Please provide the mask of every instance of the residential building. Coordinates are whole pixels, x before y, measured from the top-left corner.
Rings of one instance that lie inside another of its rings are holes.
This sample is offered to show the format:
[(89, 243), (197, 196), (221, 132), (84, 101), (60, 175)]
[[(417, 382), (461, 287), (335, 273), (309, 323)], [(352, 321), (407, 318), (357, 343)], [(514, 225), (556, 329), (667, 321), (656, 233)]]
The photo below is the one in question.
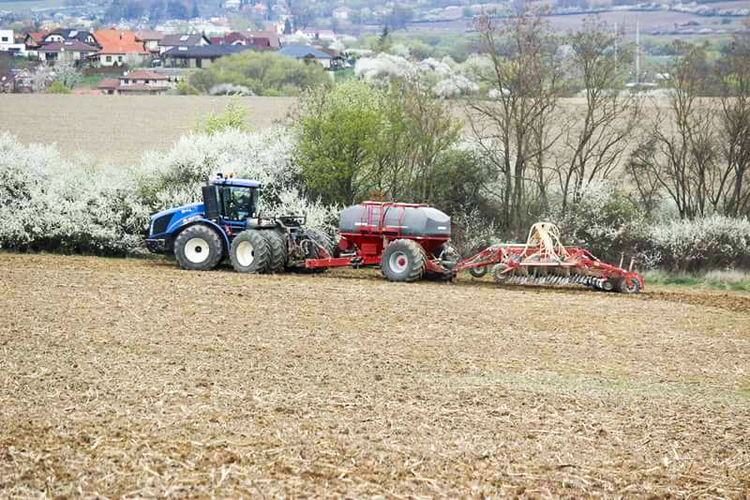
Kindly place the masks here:
[(7, 52), (19, 55), (26, 55), (26, 51), (25, 44), (21, 43), (17, 43), (14, 34), (13, 30), (0, 30), (0, 51)]
[(286, 45), (279, 50), (278, 53), (284, 55), (308, 62), (315, 62), (322, 65), (325, 69), (335, 69), (334, 65), (332, 65), (333, 57), (328, 53), (319, 48), (308, 45)]
[(59, 43), (69, 41), (76, 41), (93, 46), (98, 46), (99, 44), (94, 35), (88, 31), (72, 29), (60, 28), (47, 33), (41, 38), (41, 44), (52, 43)]
[(298, 30), (296, 34), (302, 34), (313, 40), (333, 41), (337, 40), (334, 31), (326, 29), (318, 30), (320, 29), (307, 29), (303, 30)]
[(184, 34), (166, 35), (157, 43), (160, 49), (160, 53), (163, 54), (173, 48), (178, 47), (206, 46), (211, 44), (211, 42), (205, 35), (197, 33), (192, 34)]
[(38, 56), (38, 49), (41, 45), (42, 41), (44, 37), (47, 33), (46, 31), (41, 31), (39, 32), (27, 32), (24, 37), (24, 42), (26, 54), (33, 57)]
[(162, 94), (167, 92), (175, 87), (177, 79), (167, 75), (152, 71), (136, 70), (125, 74), (116, 79), (112, 78), (103, 79), (100, 83), (98, 87), (103, 93), (111, 95), (138, 94)]
[(238, 45), (196, 45), (192, 46), (179, 46), (171, 48), (162, 54), (165, 67), (178, 68), (207, 68), (218, 59), (225, 56), (252, 49), (248, 46)]
[(276, 50), (280, 47), (279, 37), (275, 32), (265, 31), (236, 31), (229, 33), (222, 37), (212, 37), (210, 40), (212, 45), (241, 45), (248, 46), (256, 50)]
[(152, 30), (140, 30), (135, 32), (135, 36), (137, 40), (143, 43), (145, 49), (154, 54), (159, 54), (160, 52), (159, 42), (162, 41), (165, 36), (163, 32)]
[(332, 14), (335, 19), (342, 20), (348, 20), (349, 16), (352, 14), (353, 10), (345, 6), (336, 8), (332, 12)]
[(70, 61), (79, 63), (86, 60), (91, 56), (98, 52), (100, 48), (75, 40), (69, 40), (61, 42), (51, 42), (41, 45), (37, 50), (40, 59), (47, 62), (66, 61)]
[(151, 52), (144, 47), (144, 43), (137, 39), (134, 32), (129, 30), (97, 30), (93, 34), (100, 43), (101, 48), (93, 59), (101, 66), (139, 65), (147, 61), (151, 56)]

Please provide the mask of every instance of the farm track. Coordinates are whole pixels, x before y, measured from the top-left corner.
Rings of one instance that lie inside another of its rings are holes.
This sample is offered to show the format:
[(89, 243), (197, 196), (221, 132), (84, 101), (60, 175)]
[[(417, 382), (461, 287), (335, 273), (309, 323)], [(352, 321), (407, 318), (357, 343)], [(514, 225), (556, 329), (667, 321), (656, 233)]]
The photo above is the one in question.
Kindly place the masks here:
[(462, 278), (454, 283), (393, 284), (383, 281), (375, 271), (336, 271), (321, 275), (247, 276), (228, 271), (182, 272), (170, 261), (0, 254), (0, 497), (75, 495), (138, 496), (383, 495), (387, 497), (511, 495), (700, 496), (744, 497), (750, 489), (750, 311), (747, 294), (656, 290), (635, 297), (573, 289), (497, 286), (488, 281)]

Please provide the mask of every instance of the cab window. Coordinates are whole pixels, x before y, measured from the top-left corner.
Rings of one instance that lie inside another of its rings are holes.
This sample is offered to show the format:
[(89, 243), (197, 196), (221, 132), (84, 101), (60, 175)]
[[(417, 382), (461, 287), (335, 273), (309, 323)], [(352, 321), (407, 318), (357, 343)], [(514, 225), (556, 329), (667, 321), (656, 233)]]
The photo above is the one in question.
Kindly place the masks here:
[(223, 190), (223, 203), (224, 213), (227, 219), (235, 221), (243, 221), (253, 215), (254, 208), (253, 189), (246, 187), (234, 187), (225, 187)]

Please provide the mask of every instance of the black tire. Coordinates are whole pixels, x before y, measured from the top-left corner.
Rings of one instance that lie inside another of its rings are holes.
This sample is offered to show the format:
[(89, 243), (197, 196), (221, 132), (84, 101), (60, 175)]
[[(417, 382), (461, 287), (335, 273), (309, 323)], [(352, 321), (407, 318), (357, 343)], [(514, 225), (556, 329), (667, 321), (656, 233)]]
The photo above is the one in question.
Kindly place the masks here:
[[(305, 234), (308, 238), (324, 248), (328, 253), (330, 257), (334, 257), (335, 248), (331, 238), (324, 232), (320, 230), (312, 228), (305, 229)], [(316, 246), (315, 250), (315, 254), (308, 257), (309, 258), (323, 258), (322, 252)]]
[(496, 283), (501, 284), (505, 284), (508, 282), (511, 275), (505, 272), (509, 266), (503, 263), (497, 263), (493, 268), (493, 278)]
[(190, 226), (182, 231), (177, 237), (174, 244), (174, 254), (181, 268), (187, 270), (194, 270), (205, 271), (210, 270), (216, 267), (222, 259), (224, 255), (224, 247), (220, 236), (217, 231), (207, 225), (199, 224)]
[(271, 250), (266, 238), (263, 235), (261, 231), (255, 230), (245, 230), (235, 237), (231, 245), (229, 256), (233, 267), (237, 272), (246, 273), (265, 273), (270, 272), (271, 258)]
[(627, 281), (624, 277), (618, 282), (617, 291), (622, 293), (629, 294), (638, 294), (641, 290), (641, 286), (639, 281), (635, 278), (631, 280), (631, 285), (628, 285)]
[(381, 272), (389, 281), (406, 282), (411, 282), (421, 279), (424, 274), (426, 265), (425, 259), (425, 255), (421, 246), (412, 240), (399, 239), (394, 241), (388, 245), (382, 255), (380, 264)]
[(279, 230), (265, 230), (260, 232), (265, 238), (270, 250), (270, 271), (276, 273), (284, 272), (287, 261), (287, 246), (285, 237)]
[(488, 271), (487, 266), (483, 266), (485, 267), (471, 268), (470, 267), (469, 272), (473, 277), (477, 278), (481, 278), (484, 277), (487, 273)]

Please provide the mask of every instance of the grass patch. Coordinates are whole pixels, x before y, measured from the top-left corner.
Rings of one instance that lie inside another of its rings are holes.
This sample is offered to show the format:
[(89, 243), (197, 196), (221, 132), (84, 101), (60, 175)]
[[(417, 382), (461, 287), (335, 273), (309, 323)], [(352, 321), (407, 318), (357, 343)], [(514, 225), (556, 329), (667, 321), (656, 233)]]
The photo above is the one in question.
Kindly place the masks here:
[(644, 274), (644, 279), (646, 283), (651, 285), (674, 286), (685, 286), (700, 287), (718, 290), (745, 291), (750, 293), (750, 273), (745, 271), (739, 271), (735, 270), (727, 271), (711, 271), (704, 274), (675, 273), (658, 270), (656, 271), (649, 271)]

